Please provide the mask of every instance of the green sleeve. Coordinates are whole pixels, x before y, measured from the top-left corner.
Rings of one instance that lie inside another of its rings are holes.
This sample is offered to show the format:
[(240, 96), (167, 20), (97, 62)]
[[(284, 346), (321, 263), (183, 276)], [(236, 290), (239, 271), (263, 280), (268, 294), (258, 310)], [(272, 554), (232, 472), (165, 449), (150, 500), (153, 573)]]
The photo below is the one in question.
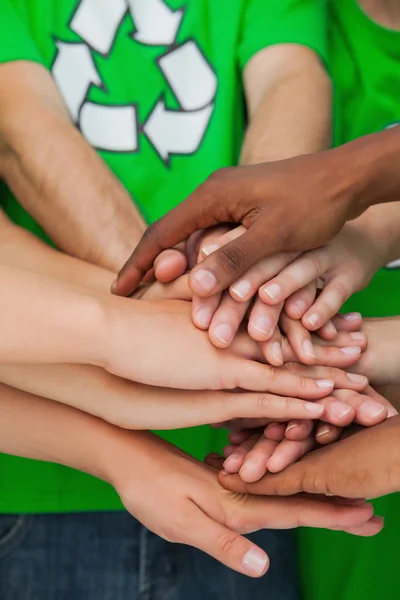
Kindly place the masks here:
[(248, 60), (259, 51), (269, 46), (284, 43), (294, 43), (309, 47), (317, 53), (325, 63), (326, 59), (326, 0), (245, 0), (244, 12), (242, 22), (241, 38), (239, 44), (239, 62), (242, 69)]
[(0, 63), (18, 60), (27, 60), (42, 63), (44, 62), (41, 56), (26, 27), (13, 6), (8, 0), (0, 0)]

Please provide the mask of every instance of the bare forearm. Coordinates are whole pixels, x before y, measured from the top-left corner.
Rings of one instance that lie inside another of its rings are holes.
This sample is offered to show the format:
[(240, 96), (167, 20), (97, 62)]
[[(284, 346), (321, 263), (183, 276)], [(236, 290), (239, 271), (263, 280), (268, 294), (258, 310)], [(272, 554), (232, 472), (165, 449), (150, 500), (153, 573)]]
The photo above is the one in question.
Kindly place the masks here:
[(296, 155), (312, 153), (326, 148), (330, 145), (331, 127), (331, 86), (328, 76), (316, 55), (307, 48), (291, 45), (282, 45), (265, 49), (256, 55), (247, 65), (244, 75), (244, 79), (249, 116), (249, 125), (242, 151), (241, 164), (251, 164), (288, 158)]
[(0, 65), (0, 150), (1, 174), (22, 205), (40, 224), (59, 247), (68, 253), (117, 272), (144, 231), (144, 223), (126, 190), (72, 124), (57, 89), (48, 72), (42, 66), (21, 62)]
[(48, 276), (69, 283), (102, 292), (108, 292), (114, 278), (113, 273), (105, 269), (70, 256), (54, 249), (44, 243), (31, 233), (13, 224), (0, 212), (0, 265), (23, 269), (41, 275)]
[(103, 318), (103, 307), (100, 297), (93, 293), (71, 285), (61, 283), (54, 279), (41, 277), (28, 272), (1, 266), (0, 271), (1, 288), (0, 299), (0, 362), (17, 363), (93, 363), (99, 350), (99, 336), (104, 329)]
[(131, 445), (130, 441), (135, 434), (122, 431), (100, 420), (74, 409), (0, 384), (0, 452), (32, 459), (59, 463), (93, 475), (107, 481), (117, 476), (118, 464), (127, 459), (127, 451)]

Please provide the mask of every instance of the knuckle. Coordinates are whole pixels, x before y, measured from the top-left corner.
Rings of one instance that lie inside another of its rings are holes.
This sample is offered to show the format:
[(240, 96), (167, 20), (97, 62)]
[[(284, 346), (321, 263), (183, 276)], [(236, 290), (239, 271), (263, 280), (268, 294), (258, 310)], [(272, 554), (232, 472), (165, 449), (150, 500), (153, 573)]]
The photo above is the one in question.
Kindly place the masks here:
[(275, 368), (269, 365), (265, 365), (264, 368), (264, 372), (266, 380), (270, 383), (274, 382), (276, 378), (276, 372)]
[(217, 547), (222, 554), (226, 555), (230, 555), (234, 553), (236, 548), (237, 536), (236, 534), (233, 534), (228, 531), (220, 533), (217, 540)]
[(245, 255), (243, 251), (240, 247), (236, 246), (226, 247), (228, 248), (223, 247), (219, 249), (218, 255), (218, 259), (219, 263), (223, 269), (227, 272), (229, 272), (233, 270), (236, 271), (243, 269), (246, 264), (246, 259)]
[(268, 411), (273, 403), (273, 397), (269, 394), (259, 394), (257, 397), (257, 407), (260, 411), (261, 412), (268, 412)]
[(214, 171), (208, 176), (205, 182), (205, 184), (209, 184), (213, 185), (218, 184), (225, 181), (230, 177), (231, 168), (227, 167), (223, 168), (221, 168)]

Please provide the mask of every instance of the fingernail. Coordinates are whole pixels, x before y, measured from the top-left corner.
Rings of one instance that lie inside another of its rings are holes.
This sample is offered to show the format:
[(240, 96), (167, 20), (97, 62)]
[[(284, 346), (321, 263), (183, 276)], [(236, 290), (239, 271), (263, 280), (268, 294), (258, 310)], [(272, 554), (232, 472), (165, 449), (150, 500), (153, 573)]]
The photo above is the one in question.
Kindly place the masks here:
[(368, 381), (367, 377), (358, 374), (348, 373), (347, 374), (348, 378), (353, 382), (361, 385), (361, 384), (365, 385), (369, 382)]
[(246, 552), (247, 553), (243, 556), (242, 563), (243, 571), (249, 574), (254, 576), (258, 576), (262, 575), (266, 568), (269, 562), (267, 555), (261, 550), (256, 548), (252, 548)]
[(254, 321), (252, 325), (256, 329), (261, 333), (267, 335), (270, 333), (272, 325), (271, 320), (267, 317), (259, 317), (254, 320)]
[(213, 331), (216, 336), (222, 343), (226, 344), (230, 343), (231, 340), (233, 336), (233, 330), (231, 326), (232, 325), (222, 323), (213, 328)]
[(245, 280), (241, 280), (231, 287), (231, 292), (232, 292), (238, 297), (242, 299), (246, 298), (250, 292), (252, 287), (249, 281)]
[(303, 350), (306, 355), (311, 356), (314, 358), (317, 358), (317, 356), (314, 348), (312, 343), (309, 339), (305, 339), (302, 344)]
[(339, 401), (335, 402), (331, 402), (329, 406), (329, 412), (334, 418), (339, 419), (345, 416), (350, 412), (352, 411), (352, 408), (344, 403)]
[(397, 416), (398, 414), (398, 412), (394, 407), (390, 405), (391, 406), (387, 407), (388, 413), (388, 418), (390, 417)]
[(211, 244), (204, 247), (203, 247), (201, 251), (203, 255), (208, 256), (218, 249), (219, 249), (220, 246), (215, 244)]
[(198, 286), (208, 293), (212, 293), (215, 289), (217, 285), (217, 280), (213, 273), (209, 271), (205, 270), (198, 270), (192, 272), (191, 276), (196, 282)]
[(333, 388), (334, 386), (334, 381), (330, 379), (325, 379), (327, 380), (317, 380), (316, 382), (317, 386), (323, 389)]
[(379, 402), (371, 401), (366, 401), (360, 408), (366, 416), (370, 418), (374, 418), (380, 415), (384, 412), (385, 409), (383, 405), (378, 403)]
[(298, 427), (299, 425), (299, 421), (293, 421), (287, 425), (285, 432), (285, 434), (289, 432), (291, 430)]
[(201, 308), (195, 315), (195, 320), (198, 325), (205, 328), (208, 328), (211, 322), (213, 316), (213, 312), (211, 308)]
[(335, 326), (330, 322), (326, 325), (326, 330), (334, 332), (336, 335), (337, 331), (337, 330)]
[(321, 437), (331, 432), (332, 429), (330, 425), (325, 425), (321, 427), (321, 429), (317, 432), (316, 437), (316, 438)]
[(324, 407), (321, 405), (313, 403), (307, 402), (305, 405), (306, 410), (313, 415), (320, 416), (324, 411)]
[(300, 318), (303, 316), (307, 308), (307, 306), (305, 302), (303, 301), (296, 301), (293, 306)]
[(348, 355), (353, 355), (360, 354), (361, 352), (361, 348), (356, 346), (352, 346), (354, 347), (348, 347), (340, 348), (340, 350), (343, 354)]
[(278, 362), (281, 364), (283, 364), (283, 357), (282, 350), (281, 346), (279, 342), (274, 342), (272, 346), (272, 354), (273, 356), (276, 360)]
[(311, 324), (312, 328), (316, 328), (317, 325), (319, 321), (319, 315), (315, 314), (311, 314), (306, 320)]
[(280, 294), (281, 290), (280, 286), (276, 284), (271, 284), (270, 286), (266, 286), (263, 290), (272, 300), (274, 299)]
[(363, 333), (359, 332), (355, 332), (349, 334), (351, 338), (355, 340), (356, 341), (363, 341), (365, 340), (365, 336)]
[(224, 461), (224, 465), (228, 463), (230, 461), (236, 460), (240, 457), (237, 454), (233, 453)]
[(112, 283), (111, 288), (111, 292), (114, 293), (117, 287), (118, 283), (118, 278)]
[(342, 317), (348, 321), (355, 321), (361, 319), (362, 319), (362, 317), (361, 313), (355, 312), (351, 313), (349, 313), (341, 315)]

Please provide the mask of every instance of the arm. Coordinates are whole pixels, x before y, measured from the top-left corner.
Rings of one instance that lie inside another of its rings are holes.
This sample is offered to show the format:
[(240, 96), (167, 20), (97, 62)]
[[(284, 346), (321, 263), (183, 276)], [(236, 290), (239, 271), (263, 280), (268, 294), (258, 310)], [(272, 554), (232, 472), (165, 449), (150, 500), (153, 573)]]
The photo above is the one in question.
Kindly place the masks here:
[(39, 64), (17, 61), (0, 65), (0, 173), (21, 204), (38, 222), (61, 249), (70, 254), (107, 268), (115, 272), (129, 254), (132, 244), (136, 244), (144, 230), (144, 224), (128, 193), (74, 126), (50, 73)]
[[(398, 168), (400, 141), (400, 128), (395, 128), (360, 138), (333, 150), (239, 169), (227, 169), (217, 173), (201, 186), (183, 203), (150, 228), (119, 276), (114, 291), (121, 294), (129, 293), (137, 284), (143, 274), (150, 268), (161, 249), (177, 244), (195, 231), (222, 222), (241, 222), (249, 231), (209, 256), (191, 272), (191, 287), (198, 295), (209, 296), (229, 286), (261, 258), (283, 251), (304, 251), (318, 247), (333, 238), (342, 228), (346, 221), (358, 217), (369, 207), (376, 204), (398, 201), (400, 190), (400, 174)], [(207, 288), (201, 284), (200, 279), (209, 281)]]
[(308, 48), (293, 44), (281, 44), (269, 47), (259, 52), (249, 61), (244, 70), (243, 78), (249, 122), (241, 154), (241, 165), (247, 165), (283, 159), (329, 148), (331, 129), (331, 115), (332, 93), (330, 80), (318, 56)]
[(113, 273), (101, 267), (87, 263), (81, 260), (58, 251), (43, 242), (26, 230), (15, 225), (0, 211), (0, 265), (12, 267), (29, 271), (38, 275), (48, 276), (64, 282), (101, 292), (107, 292), (113, 279)]
[(188, 544), (207, 552), (225, 565), (251, 577), (260, 577), (268, 568), (268, 557), (262, 550), (240, 535), (264, 527), (291, 528), (299, 524), (350, 529), (355, 526), (361, 534), (373, 535), (383, 527), (373, 516), (372, 506), (347, 506), (302, 498), (286, 499), (249, 498), (226, 494), (219, 485), (215, 471), (188, 457), (172, 446), (147, 433), (127, 432), (70, 408), (0, 385), (0, 451), (9, 454), (58, 463), (89, 473), (113, 485), (128, 511), (152, 531), (168, 540)]

